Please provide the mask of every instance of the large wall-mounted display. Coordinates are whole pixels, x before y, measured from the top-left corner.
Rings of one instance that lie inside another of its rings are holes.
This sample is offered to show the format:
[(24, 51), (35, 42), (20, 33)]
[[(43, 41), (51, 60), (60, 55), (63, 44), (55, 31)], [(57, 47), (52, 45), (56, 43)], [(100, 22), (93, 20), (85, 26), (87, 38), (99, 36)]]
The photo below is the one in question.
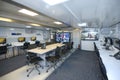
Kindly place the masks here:
[(70, 42), (71, 34), (70, 32), (58, 32), (60, 33), (56, 33), (56, 42)]
[(85, 28), (81, 33), (81, 38), (84, 40), (98, 40), (99, 35), (98, 34), (98, 29), (89, 28)]

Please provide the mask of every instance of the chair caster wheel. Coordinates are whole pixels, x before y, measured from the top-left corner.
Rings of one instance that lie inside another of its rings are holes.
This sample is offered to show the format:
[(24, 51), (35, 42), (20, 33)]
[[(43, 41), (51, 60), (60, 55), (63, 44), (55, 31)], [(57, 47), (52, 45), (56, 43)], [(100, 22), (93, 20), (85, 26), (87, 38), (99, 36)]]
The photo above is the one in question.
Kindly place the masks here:
[(48, 72), (47, 70), (46, 72)]
[(26, 76), (29, 77), (29, 75)]
[(38, 73), (39, 75), (41, 74), (39, 73)]
[(27, 72), (29, 71), (28, 69)]

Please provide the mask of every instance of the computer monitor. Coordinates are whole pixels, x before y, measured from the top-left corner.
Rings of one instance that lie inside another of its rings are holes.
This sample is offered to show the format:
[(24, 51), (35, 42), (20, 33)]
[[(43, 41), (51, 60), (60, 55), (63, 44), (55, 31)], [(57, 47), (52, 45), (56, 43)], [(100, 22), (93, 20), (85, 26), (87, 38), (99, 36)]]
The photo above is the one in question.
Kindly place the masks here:
[(0, 44), (5, 44), (6, 42), (6, 38), (0, 38)]
[(34, 35), (32, 38), (31, 36), (31, 41), (35, 41), (36, 39), (36, 37)]
[(113, 39), (114, 43), (113, 41), (114, 48), (115, 47), (120, 50), (120, 39), (116, 38)]
[(113, 45), (113, 41), (112, 38), (109, 37), (107, 43), (110, 45), (108, 46), (112, 46)]
[(18, 42), (24, 42), (25, 41), (25, 37), (18, 37)]
[(107, 43), (108, 39), (108, 37), (103, 38), (105, 39), (104, 42)]
[(106, 37), (104, 37), (104, 42), (103, 46), (107, 46), (106, 45), (108, 41), (108, 38)]

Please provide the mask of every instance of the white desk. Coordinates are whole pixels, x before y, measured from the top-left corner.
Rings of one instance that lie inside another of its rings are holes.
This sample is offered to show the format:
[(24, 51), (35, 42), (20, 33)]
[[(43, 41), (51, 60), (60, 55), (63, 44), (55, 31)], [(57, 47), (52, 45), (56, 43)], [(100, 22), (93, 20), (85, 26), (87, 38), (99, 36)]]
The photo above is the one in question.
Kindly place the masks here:
[[(15, 47), (16, 47), (18, 51), (17, 50), (17, 54), (19, 54), (19, 48), (17, 47), (23, 46), (25, 42), (12, 42), (11, 45), (12, 43), (13, 52), (13, 56), (15, 56)], [(35, 41), (27, 41), (31, 43), (29, 44), (35, 44)]]
[[(12, 45), (13, 46), (20, 47), (18, 46), (23, 46), (25, 42), (15, 42), (11, 43)], [(35, 44), (35, 41), (27, 41), (31, 43), (29, 44)]]
[(46, 54), (44, 53), (46, 53), (55, 49), (56, 49), (57, 46), (61, 47), (65, 45), (64, 44), (58, 43), (54, 44), (53, 44), (46, 46), (46, 49), (42, 49), (39, 47), (34, 49), (28, 50), (26, 51), (29, 52), (36, 53), (37, 54), (43, 58), (44, 62), (44, 64), (42, 65), (46, 66), (46, 58), (45, 60)]
[(81, 40), (81, 49), (84, 50), (90, 51), (94, 51), (94, 44), (93, 44), (95, 40)]
[(108, 79), (109, 80), (120, 80), (120, 60), (115, 59), (114, 57), (110, 57), (109, 55), (113, 55), (117, 53), (119, 50), (115, 48), (114, 49), (113, 51), (111, 50), (112, 51), (103, 49), (103, 46), (100, 45), (100, 42), (95, 42), (99, 52), (101, 58), (104, 65), (105, 66)]

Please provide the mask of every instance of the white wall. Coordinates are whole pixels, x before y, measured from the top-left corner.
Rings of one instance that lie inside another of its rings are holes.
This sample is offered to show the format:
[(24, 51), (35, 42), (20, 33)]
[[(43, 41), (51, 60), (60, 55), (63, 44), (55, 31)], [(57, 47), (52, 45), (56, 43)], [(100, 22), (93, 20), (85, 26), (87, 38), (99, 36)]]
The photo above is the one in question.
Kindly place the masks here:
[[(28, 29), (26, 29), (14, 28), (14, 30), (9, 30), (12, 28), (5, 28), (7, 27), (3, 28), (5, 27), (0, 27), (0, 37), (4, 37), (7, 38), (7, 43), (16, 42), (17, 42), (17, 38), (20, 37), (26, 37), (26, 41), (30, 41), (30, 37), (35, 36), (37, 37), (37, 40), (46, 40), (50, 39), (50, 31), (44, 30)], [(21, 35), (12, 35), (12, 33), (21, 33)]]
[(105, 36), (109, 37), (118, 38), (120, 39), (120, 34), (119, 36), (120, 32), (120, 23), (118, 24), (117, 24), (111, 27), (104, 28), (103, 27), (100, 31), (101, 36)]
[(75, 30), (71, 33), (73, 33), (73, 41), (74, 43), (73, 48), (78, 48), (78, 44), (80, 44), (81, 34), (80, 35), (80, 30)]

